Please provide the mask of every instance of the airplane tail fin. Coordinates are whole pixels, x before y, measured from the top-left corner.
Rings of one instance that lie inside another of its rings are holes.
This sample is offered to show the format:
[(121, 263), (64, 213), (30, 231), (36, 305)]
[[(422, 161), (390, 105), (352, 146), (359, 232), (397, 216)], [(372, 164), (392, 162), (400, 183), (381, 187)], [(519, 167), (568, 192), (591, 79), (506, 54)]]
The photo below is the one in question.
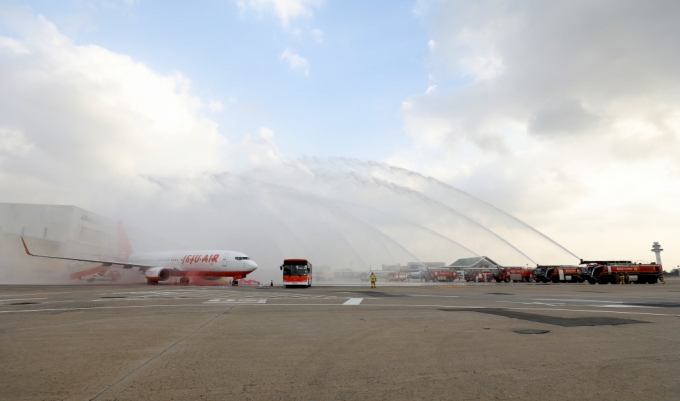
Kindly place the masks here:
[(26, 254), (30, 256), (34, 256), (29, 250), (27, 246), (23, 237), (22, 235), (21, 240)]
[(130, 244), (122, 221), (118, 221), (118, 249), (119, 257), (126, 261), (127, 261), (129, 256), (134, 252)]

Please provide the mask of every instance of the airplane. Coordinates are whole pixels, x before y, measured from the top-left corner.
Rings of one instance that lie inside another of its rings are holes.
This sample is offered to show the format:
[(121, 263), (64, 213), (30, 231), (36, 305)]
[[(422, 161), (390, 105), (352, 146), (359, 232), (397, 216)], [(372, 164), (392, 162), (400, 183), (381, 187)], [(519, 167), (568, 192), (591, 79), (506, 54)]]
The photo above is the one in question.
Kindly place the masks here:
[(120, 265), (123, 269), (139, 268), (144, 274), (149, 285), (156, 285), (161, 281), (165, 281), (173, 277), (180, 277), (179, 283), (185, 285), (189, 284), (193, 276), (195, 283), (199, 284), (204, 280), (216, 280), (222, 277), (231, 277), (235, 280), (242, 279), (257, 269), (258, 265), (245, 254), (238, 252), (225, 250), (177, 251), (152, 252), (144, 253), (133, 253), (125, 235), (121, 233), (124, 238), (124, 248), (128, 250), (126, 258), (106, 260), (75, 258), (34, 254), (30, 252), (23, 237), (21, 237), (25, 252), (28, 256), (65, 260), (95, 263), (100, 263), (100, 266), (82, 271), (71, 275), (71, 278), (78, 278), (88, 274), (102, 273), (115, 265)]

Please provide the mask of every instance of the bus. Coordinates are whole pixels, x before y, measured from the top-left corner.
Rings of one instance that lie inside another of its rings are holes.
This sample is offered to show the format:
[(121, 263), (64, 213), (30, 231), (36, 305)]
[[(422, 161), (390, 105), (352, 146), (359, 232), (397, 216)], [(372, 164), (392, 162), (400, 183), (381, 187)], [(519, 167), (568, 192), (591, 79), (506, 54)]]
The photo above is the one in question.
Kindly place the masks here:
[(283, 282), (286, 287), (300, 286), (311, 287), (312, 283), (312, 264), (306, 259), (295, 258), (293, 259), (285, 259), (283, 264), (280, 268), (283, 272)]

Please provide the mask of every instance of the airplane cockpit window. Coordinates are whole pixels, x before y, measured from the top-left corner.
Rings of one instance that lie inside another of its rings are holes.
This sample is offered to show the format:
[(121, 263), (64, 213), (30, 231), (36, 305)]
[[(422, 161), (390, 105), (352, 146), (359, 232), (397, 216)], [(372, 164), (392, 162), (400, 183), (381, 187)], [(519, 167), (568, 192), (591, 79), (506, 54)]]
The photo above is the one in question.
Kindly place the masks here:
[(235, 257), (235, 260), (249, 260), (249, 257)]

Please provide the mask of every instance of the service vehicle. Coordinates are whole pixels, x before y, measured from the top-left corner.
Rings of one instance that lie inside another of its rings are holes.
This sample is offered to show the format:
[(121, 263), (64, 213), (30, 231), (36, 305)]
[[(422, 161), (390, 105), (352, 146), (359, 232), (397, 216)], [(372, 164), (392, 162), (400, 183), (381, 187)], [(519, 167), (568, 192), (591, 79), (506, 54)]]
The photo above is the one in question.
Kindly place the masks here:
[(572, 282), (581, 283), (584, 281), (581, 275), (583, 270), (579, 266), (563, 265), (546, 266), (538, 265), (532, 272), (532, 279), (538, 283), (547, 283), (551, 282), (555, 283), (566, 282)]
[(401, 282), (406, 281), (407, 277), (406, 273), (401, 271), (398, 271), (394, 272), (389, 272), (386, 277), (387, 281), (394, 282)]
[(420, 272), (420, 277), (421, 281), (430, 282), (452, 282), (458, 279), (458, 276), (457, 272), (451, 269), (428, 269), (430, 270)]
[(494, 280), (493, 273), (490, 269), (466, 269), (464, 274), (464, 278), (466, 282), (490, 282)]
[(279, 266), (283, 273), (283, 284), (287, 287), (295, 287), (299, 286), (308, 287), (312, 287), (312, 264), (307, 259), (299, 258), (292, 258), (288, 259), (285, 259), (283, 265)]
[(622, 283), (647, 284), (656, 284), (663, 273), (662, 265), (655, 263), (637, 263), (630, 261), (586, 261), (582, 260), (581, 264), (586, 266), (581, 268), (581, 275), (582, 279), (587, 281), (591, 284), (618, 284)]
[(412, 271), (407, 274), (407, 280), (421, 280), (422, 282), (422, 274), (425, 272), (417, 271)]
[(504, 282), (509, 283), (510, 281), (515, 282), (529, 282), (533, 281), (532, 273), (534, 269), (525, 268), (519, 267), (506, 267), (504, 268), (500, 268), (493, 271), (493, 276), (496, 282)]

